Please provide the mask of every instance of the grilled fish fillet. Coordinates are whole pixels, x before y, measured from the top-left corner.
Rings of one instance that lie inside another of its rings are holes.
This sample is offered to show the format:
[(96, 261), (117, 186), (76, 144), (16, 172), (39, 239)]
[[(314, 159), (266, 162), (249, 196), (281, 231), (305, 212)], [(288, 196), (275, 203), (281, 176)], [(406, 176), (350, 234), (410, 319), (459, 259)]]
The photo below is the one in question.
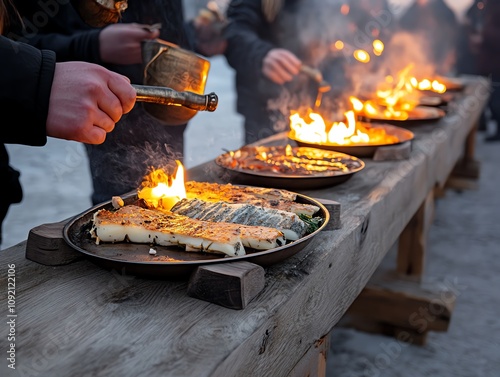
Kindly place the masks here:
[(249, 195), (263, 199), (271, 200), (276, 199), (284, 199), (292, 201), (296, 199), (296, 193), (285, 190), (270, 188), (266, 188), (246, 186), (234, 186), (231, 184), (222, 184), (203, 182), (189, 181), (185, 183), (186, 189), (194, 194), (197, 193), (219, 193), (220, 195), (231, 196)]
[(252, 204), (257, 206), (276, 209), (295, 213), (299, 215), (304, 214), (312, 217), (319, 209), (318, 207), (313, 205), (293, 202), (296, 198), (296, 194), (285, 190), (273, 189), (269, 189), (254, 187), (234, 186), (230, 184), (223, 184), (189, 181), (185, 183), (187, 194), (187, 198), (192, 199), (196, 198), (208, 202), (218, 202), (222, 201), (230, 203), (239, 203)]
[(166, 246), (175, 245), (186, 246), (186, 251), (200, 251), (220, 253), (230, 256), (246, 255), (244, 247), (248, 247), (259, 250), (265, 250), (284, 245), (286, 241), (282, 232), (275, 229), (263, 227), (252, 227), (235, 224), (220, 223), (201, 221), (177, 214), (146, 209), (132, 205), (127, 205), (116, 211), (101, 210), (94, 213), (91, 235), (96, 238), (97, 242), (118, 242), (126, 240), (136, 243), (148, 243)]
[(275, 228), (283, 232), (287, 240), (296, 240), (302, 237), (307, 231), (307, 225), (294, 213), (273, 209), (260, 207), (249, 204), (233, 204), (225, 202), (207, 202), (197, 199), (183, 199), (174, 205), (170, 212), (172, 212), (195, 219), (206, 221), (233, 223), (252, 226), (261, 226)]

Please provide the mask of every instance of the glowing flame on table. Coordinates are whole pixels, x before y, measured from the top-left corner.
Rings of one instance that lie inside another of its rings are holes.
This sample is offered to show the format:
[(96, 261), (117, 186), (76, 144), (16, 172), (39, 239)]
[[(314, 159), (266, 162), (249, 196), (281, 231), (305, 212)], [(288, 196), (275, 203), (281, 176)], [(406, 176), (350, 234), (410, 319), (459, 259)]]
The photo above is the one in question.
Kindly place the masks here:
[(422, 95), (422, 90), (432, 90), (426, 88), (433, 88), (441, 90), (447, 90), (440, 86), (437, 82), (433, 85), (433, 81), (427, 80), (419, 81), (414, 77), (410, 73), (413, 68), (413, 64), (409, 64), (406, 68), (399, 72), (396, 78), (392, 76), (387, 76), (384, 83), (380, 84), (378, 89), (368, 100), (363, 101), (355, 97), (350, 97), (350, 100), (356, 113), (362, 115), (372, 118), (399, 120), (407, 120), (412, 110), (419, 105), (420, 98)]
[(375, 145), (396, 143), (400, 140), (395, 136), (386, 134), (385, 130), (378, 128), (368, 128), (357, 122), (354, 111), (350, 110), (345, 113), (345, 122), (334, 122), (328, 125), (320, 114), (310, 112), (307, 117), (308, 121), (304, 119), (297, 113), (293, 113), (290, 117), (290, 135), (292, 139), (311, 144), (326, 144), (343, 146), (356, 145)]
[(424, 79), (420, 81), (415, 77), (411, 77), (410, 81), (413, 87), (419, 90), (424, 91), (430, 91), (441, 94), (446, 93), (447, 89), (446, 85), (437, 80)]
[(147, 206), (151, 208), (156, 208), (166, 210), (170, 210), (177, 202), (186, 197), (186, 193), (184, 176), (185, 172), (182, 163), (178, 160), (176, 160), (177, 167), (174, 173), (170, 175), (162, 169), (156, 169), (146, 176), (142, 184), (142, 188), (138, 192), (138, 197), (146, 202)]

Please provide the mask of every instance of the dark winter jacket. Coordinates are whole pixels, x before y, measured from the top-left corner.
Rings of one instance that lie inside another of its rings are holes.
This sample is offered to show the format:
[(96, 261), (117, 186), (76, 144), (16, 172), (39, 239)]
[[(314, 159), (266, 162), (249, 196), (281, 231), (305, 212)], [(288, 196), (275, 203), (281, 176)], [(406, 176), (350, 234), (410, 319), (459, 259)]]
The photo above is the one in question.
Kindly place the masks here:
[(0, 73), (1, 77), (0, 96), (0, 110), (4, 124), (0, 136), (1, 143), (12, 143), (36, 146), (43, 146), (46, 142), (46, 132), (45, 127), (52, 82), (55, 68), (55, 54), (51, 51), (41, 51), (23, 43), (16, 43), (4, 37), (0, 37)]
[(42, 146), (47, 142), (46, 131), (46, 123), (51, 89), (55, 68), (55, 54), (50, 51), (40, 51), (26, 44), (14, 42), (0, 35), (0, 112), (2, 116), (2, 131), (0, 135), (0, 181), (4, 191), (0, 200), (0, 227), (10, 204), (20, 202), (22, 198), (22, 190), (18, 178), (20, 174), (9, 165), (9, 157), (5, 148), (4, 144), (13, 143), (34, 146)]
[(482, 42), (479, 48), (479, 55), (478, 57), (480, 73), (486, 76), (490, 76), (494, 82), (500, 82), (500, 25), (499, 21), (500, 17), (500, 2), (489, 0), (485, 2), (482, 38)]
[(263, 60), (269, 51), (278, 46), (274, 34), (274, 24), (267, 21), (262, 11), (261, 0), (249, 0), (245, 1), (232, 1), (226, 12), (230, 22), (226, 30), (226, 36), (228, 43), (225, 55), (230, 66), (235, 69), (236, 74), (237, 102), (237, 109), (241, 114), (251, 113), (254, 107), (266, 108), (268, 99), (279, 94), (280, 87), (267, 80), (262, 73)]

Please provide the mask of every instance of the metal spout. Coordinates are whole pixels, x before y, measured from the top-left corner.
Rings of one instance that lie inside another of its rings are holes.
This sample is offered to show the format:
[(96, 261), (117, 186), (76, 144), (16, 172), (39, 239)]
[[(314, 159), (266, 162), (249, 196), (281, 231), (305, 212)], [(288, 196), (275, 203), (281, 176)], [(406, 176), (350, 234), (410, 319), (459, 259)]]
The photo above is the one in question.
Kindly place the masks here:
[(166, 87), (136, 85), (132, 85), (135, 89), (137, 93), (136, 101), (167, 105), (182, 106), (193, 110), (202, 111), (207, 111), (212, 112), (216, 110), (218, 103), (218, 97), (214, 92), (204, 95), (197, 94), (189, 91), (184, 91), (180, 92), (170, 88)]

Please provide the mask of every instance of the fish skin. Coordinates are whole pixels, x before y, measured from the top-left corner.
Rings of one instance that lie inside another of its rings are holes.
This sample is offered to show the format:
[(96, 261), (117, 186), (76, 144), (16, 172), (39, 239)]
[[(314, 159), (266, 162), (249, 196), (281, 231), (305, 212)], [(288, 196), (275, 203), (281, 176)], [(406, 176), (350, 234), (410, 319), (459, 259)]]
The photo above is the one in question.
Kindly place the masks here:
[(284, 233), (287, 239), (293, 241), (298, 239), (305, 235), (307, 231), (307, 224), (303, 221), (294, 213), (275, 209), (265, 208), (248, 204), (237, 204), (222, 202), (206, 202), (199, 199), (183, 199), (174, 205), (171, 211), (192, 218), (206, 221), (210, 221), (241, 224), (251, 226), (261, 226), (275, 228)]
[(223, 184), (189, 181), (185, 184), (188, 199), (192, 199), (196, 198), (208, 202), (217, 202), (221, 201), (229, 203), (240, 203), (251, 204), (262, 207), (277, 209), (298, 214), (302, 214), (312, 216), (319, 211), (319, 207), (309, 204), (299, 203), (295, 202), (296, 194), (287, 190), (271, 189), (265, 189), (256, 187), (244, 186), (236, 186), (229, 184)]

